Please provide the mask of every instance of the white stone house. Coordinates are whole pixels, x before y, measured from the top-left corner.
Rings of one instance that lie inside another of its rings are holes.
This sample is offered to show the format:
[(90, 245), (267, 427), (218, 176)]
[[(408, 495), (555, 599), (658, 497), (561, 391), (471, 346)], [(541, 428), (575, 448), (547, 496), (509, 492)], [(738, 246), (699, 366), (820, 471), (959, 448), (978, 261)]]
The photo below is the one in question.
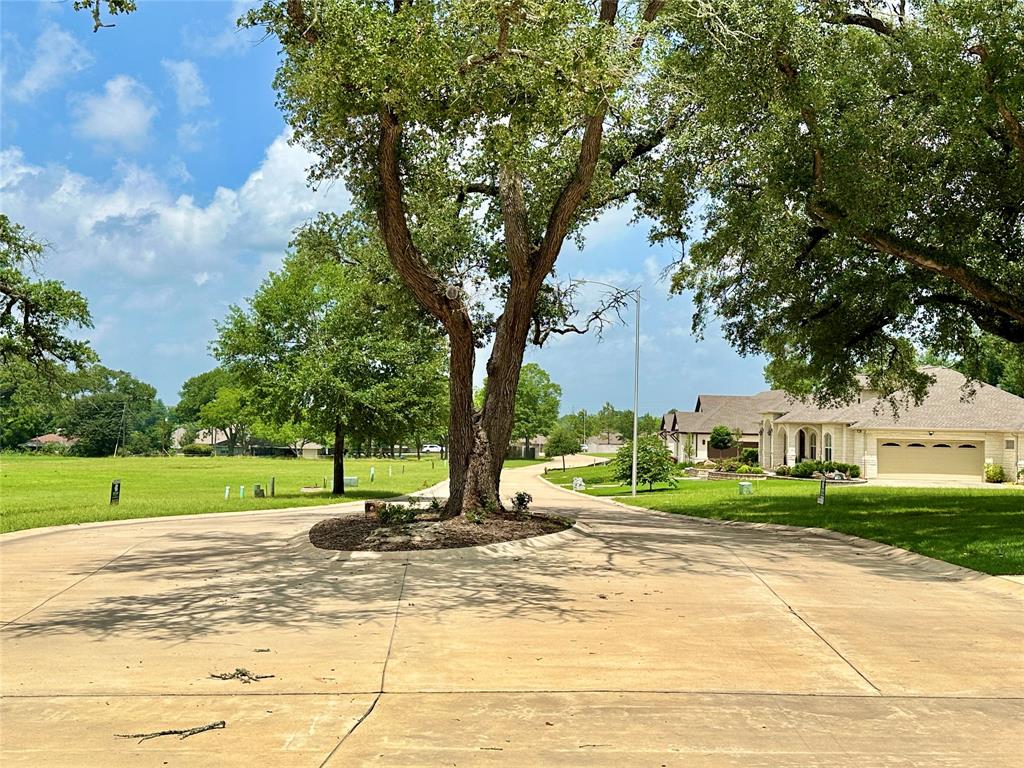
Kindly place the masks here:
[(806, 458), (859, 464), (863, 478), (900, 478), (929, 481), (981, 481), (986, 463), (1002, 465), (1007, 480), (1012, 482), (1024, 465), (1024, 399), (993, 386), (974, 382), (972, 398), (964, 375), (941, 367), (926, 367), (926, 371), (936, 378), (923, 402), (894, 414), (890, 405), (871, 390), (863, 389), (857, 402), (841, 408), (818, 408), (807, 404), (783, 402), (763, 410), (758, 428), (758, 443), (761, 465), (771, 469), (783, 464), (792, 465)]
[[(785, 392), (770, 390), (749, 396), (717, 395), (699, 394), (693, 411), (670, 411), (662, 417), (659, 433), (674, 458), (679, 462), (688, 461), (698, 462), (713, 458), (737, 455), (742, 448), (759, 448), (759, 431), (763, 413), (777, 408), (788, 409), (791, 399)], [(710, 447), (709, 442), (711, 431), (721, 424), (741, 433), (739, 445), (731, 451), (719, 451)]]

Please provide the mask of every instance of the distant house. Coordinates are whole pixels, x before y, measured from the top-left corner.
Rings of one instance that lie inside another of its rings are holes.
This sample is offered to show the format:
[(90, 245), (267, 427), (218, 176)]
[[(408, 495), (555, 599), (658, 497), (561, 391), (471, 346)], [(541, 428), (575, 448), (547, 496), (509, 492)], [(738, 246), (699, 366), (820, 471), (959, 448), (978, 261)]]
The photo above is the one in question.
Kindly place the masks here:
[(39, 450), (51, 445), (57, 445), (69, 448), (78, 442), (77, 438), (69, 437), (55, 433), (50, 433), (34, 437), (20, 445), (21, 448), (31, 451)]
[(525, 439), (520, 438), (511, 442), (508, 449), (507, 458), (534, 458), (544, 455), (544, 451), (548, 438), (543, 435), (536, 435), (529, 440), (529, 448), (527, 448)]
[[(670, 411), (662, 417), (659, 433), (676, 461), (699, 461), (737, 456), (742, 448), (758, 448), (760, 426), (762, 413), (778, 408), (787, 408), (793, 399), (783, 391), (769, 390), (754, 395), (744, 396), (703, 394), (698, 397), (693, 411)], [(721, 424), (740, 433), (739, 444), (731, 449), (720, 450), (711, 447), (709, 443), (712, 430)]]
[(953, 370), (931, 366), (922, 369), (936, 379), (921, 404), (904, 408), (894, 415), (890, 404), (865, 385), (854, 404), (833, 408), (821, 408), (794, 400), (782, 392), (770, 391), (750, 396), (700, 396), (694, 412), (671, 411), (663, 416), (660, 433), (673, 455), (684, 461), (687, 440), (693, 438), (696, 461), (715, 455), (707, 444), (711, 428), (718, 423), (742, 429), (742, 445), (758, 448), (760, 464), (769, 469), (806, 460), (833, 461), (859, 465), (863, 478), (895, 478), (932, 481), (980, 481), (986, 465), (1000, 465), (1011, 482), (1024, 467), (1024, 398), (983, 383), (974, 383), (971, 398), (966, 377)]
[[(314, 459), (329, 455), (330, 451), (319, 443), (310, 441), (300, 445), (277, 445), (257, 440), (237, 445), (234, 450), (234, 455), (271, 456), (289, 456), (307, 459)], [(215, 455), (230, 455), (229, 441), (226, 432), (217, 429), (211, 430), (204, 429), (197, 432), (194, 440), (196, 444), (210, 445)], [(173, 445), (177, 448), (182, 448), (181, 441), (186, 432), (184, 428), (177, 428), (172, 435)]]
[(625, 443), (625, 439), (621, 434), (615, 433), (607, 433), (603, 432), (587, 439), (586, 444), (588, 453), (615, 453)]

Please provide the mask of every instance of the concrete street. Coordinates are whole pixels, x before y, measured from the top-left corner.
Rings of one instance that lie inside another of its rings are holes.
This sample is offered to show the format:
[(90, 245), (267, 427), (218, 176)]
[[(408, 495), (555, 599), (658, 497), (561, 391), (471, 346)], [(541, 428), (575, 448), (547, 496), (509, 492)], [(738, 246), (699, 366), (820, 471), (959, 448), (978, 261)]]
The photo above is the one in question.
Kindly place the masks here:
[[(0, 536), (0, 760), (6, 766), (477, 766), (481, 765), (708, 766), (1019, 766), (1024, 749), (1024, 585), (890, 549), (812, 533), (702, 522), (637, 510), (556, 489), (539, 479), (540, 466), (506, 472), (502, 492), (530, 491), (536, 509), (578, 517), (578, 529), (550, 537), (472, 550), (353, 557), (317, 550), (307, 543), (308, 527), (328, 514), (322, 508), (104, 523)], [(227, 726), (187, 738), (123, 739), (116, 735), (188, 728), (222, 720)], [(209, 677), (238, 668), (272, 677), (248, 684)]]

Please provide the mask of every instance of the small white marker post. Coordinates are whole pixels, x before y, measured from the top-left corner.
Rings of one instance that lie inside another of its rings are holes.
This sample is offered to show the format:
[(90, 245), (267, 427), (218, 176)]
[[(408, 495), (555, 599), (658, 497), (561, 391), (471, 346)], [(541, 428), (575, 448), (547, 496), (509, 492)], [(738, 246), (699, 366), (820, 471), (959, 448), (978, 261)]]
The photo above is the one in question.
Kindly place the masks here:
[(230, 495), (230, 485), (226, 485), (225, 487), (224, 496), (225, 500), (228, 500)]
[(371, 466), (369, 472), (369, 476), (371, 484), (372, 483), (374, 482), (375, 474), (375, 467)]
[(245, 492), (245, 486), (240, 484), (239, 489), (239, 498), (244, 498)]
[(390, 479), (392, 476), (392, 466), (389, 465), (388, 468), (388, 475)]

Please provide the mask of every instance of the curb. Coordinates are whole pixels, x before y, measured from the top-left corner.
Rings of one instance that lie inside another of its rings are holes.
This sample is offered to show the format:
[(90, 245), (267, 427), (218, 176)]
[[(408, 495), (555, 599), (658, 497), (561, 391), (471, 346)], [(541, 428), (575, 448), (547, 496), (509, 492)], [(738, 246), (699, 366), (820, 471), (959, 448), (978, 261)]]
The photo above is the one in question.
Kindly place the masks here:
[(332, 562), (367, 561), (395, 561), (410, 564), (461, 560), (501, 558), (527, 555), (571, 543), (579, 539), (594, 536), (588, 524), (577, 521), (572, 527), (562, 531), (503, 542), (474, 546), (438, 549), (387, 551), (383, 552), (359, 550), (350, 551), (318, 549), (308, 541), (308, 531), (300, 535), (303, 541), (297, 542), (296, 551)]
[(1005, 594), (1024, 597), (1024, 584), (1011, 578), (984, 573), (888, 544), (824, 528), (810, 528), (783, 524), (713, 519), (668, 512), (630, 505), (613, 497), (591, 496), (556, 485), (542, 478), (549, 485), (561, 491), (636, 512), (646, 513), (670, 519), (680, 519), (691, 523), (716, 527), (728, 527), (767, 531), (790, 535), (811, 535), (845, 543), (870, 554), (891, 559), (927, 572), (943, 576), (950, 582), (972, 582)]

